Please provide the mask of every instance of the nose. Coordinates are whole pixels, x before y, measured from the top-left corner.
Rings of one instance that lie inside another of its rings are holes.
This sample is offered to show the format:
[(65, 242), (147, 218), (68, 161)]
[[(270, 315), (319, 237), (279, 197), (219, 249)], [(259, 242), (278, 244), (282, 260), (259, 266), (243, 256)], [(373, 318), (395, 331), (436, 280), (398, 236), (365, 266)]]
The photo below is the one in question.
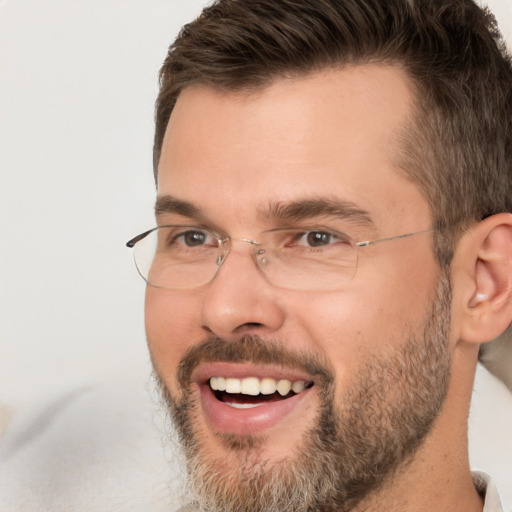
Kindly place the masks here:
[(278, 330), (284, 322), (285, 315), (282, 305), (282, 292), (268, 282), (257, 266), (252, 255), (253, 245), (239, 242), (251, 242), (242, 238), (232, 245), (230, 252), (222, 264), (212, 282), (207, 285), (201, 308), (202, 327), (208, 332), (224, 339), (234, 338), (243, 334), (269, 334)]

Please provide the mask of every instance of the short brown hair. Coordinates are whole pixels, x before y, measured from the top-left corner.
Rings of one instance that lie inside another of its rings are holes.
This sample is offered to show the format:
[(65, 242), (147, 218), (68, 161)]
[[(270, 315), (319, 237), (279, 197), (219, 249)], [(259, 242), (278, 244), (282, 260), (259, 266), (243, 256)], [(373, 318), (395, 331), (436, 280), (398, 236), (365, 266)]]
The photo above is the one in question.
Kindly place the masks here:
[(222, 90), (258, 89), (280, 77), (303, 75), (317, 70), (371, 62), (397, 65), (407, 72), (416, 95), (416, 109), (412, 129), (404, 130), (397, 159), (398, 167), (418, 185), (430, 203), (434, 218), (434, 226), (441, 235), (436, 238), (436, 255), (443, 264), (451, 262), (455, 237), (466, 225), (496, 213), (512, 211), (512, 70), (511, 61), (491, 13), (469, 0), (219, 0), (204, 10), (198, 19), (184, 27), (170, 48), (160, 73), (160, 91), (156, 105), (156, 128), (154, 146), (154, 165), (155, 177), (166, 127), (179, 93), (187, 86), (200, 83)]

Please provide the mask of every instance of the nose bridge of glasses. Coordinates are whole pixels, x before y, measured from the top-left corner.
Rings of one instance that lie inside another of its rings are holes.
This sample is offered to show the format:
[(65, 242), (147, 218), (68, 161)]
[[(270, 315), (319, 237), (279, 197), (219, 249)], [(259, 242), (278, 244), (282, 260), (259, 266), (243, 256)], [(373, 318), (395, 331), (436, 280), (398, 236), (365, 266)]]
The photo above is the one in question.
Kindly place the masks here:
[[(228, 237), (219, 240), (219, 245), (220, 253), (217, 259), (217, 265), (220, 266), (223, 264), (231, 250), (232, 246), (235, 241), (248, 243), (255, 248), (261, 245), (261, 243), (257, 241), (247, 238), (233, 238)], [(253, 252), (254, 255), (254, 249)]]

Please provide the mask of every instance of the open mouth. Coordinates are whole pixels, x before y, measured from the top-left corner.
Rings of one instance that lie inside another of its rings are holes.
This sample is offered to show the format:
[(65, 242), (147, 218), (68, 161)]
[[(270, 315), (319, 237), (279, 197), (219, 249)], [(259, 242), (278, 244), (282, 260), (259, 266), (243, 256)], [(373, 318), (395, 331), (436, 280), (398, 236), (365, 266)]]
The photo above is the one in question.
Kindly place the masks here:
[(308, 381), (300, 380), (293, 381), (286, 379), (276, 379), (269, 377), (260, 378), (256, 377), (235, 378), (231, 377), (219, 377), (210, 377), (208, 383), (216, 399), (236, 409), (248, 409), (257, 407), (274, 402), (282, 401), (293, 397), (312, 387), (313, 383)]
[(249, 363), (231, 363), (219, 361), (202, 363), (190, 378), (199, 394), (202, 413), (210, 430), (217, 434), (257, 435), (282, 426), (286, 429), (298, 421), (304, 421), (306, 411), (313, 411), (312, 405), (316, 399), (316, 384), (313, 378), (304, 371), (282, 368), (272, 365), (256, 365)]

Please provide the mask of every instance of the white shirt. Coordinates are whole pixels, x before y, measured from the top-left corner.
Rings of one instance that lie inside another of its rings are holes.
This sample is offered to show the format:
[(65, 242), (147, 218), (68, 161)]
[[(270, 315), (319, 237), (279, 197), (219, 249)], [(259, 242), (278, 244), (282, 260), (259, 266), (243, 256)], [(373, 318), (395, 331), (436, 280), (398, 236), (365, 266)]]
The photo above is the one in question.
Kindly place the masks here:
[(497, 488), (488, 475), (482, 472), (473, 472), (473, 480), (475, 487), (484, 499), (484, 505), (483, 512), (503, 512), (503, 510)]

